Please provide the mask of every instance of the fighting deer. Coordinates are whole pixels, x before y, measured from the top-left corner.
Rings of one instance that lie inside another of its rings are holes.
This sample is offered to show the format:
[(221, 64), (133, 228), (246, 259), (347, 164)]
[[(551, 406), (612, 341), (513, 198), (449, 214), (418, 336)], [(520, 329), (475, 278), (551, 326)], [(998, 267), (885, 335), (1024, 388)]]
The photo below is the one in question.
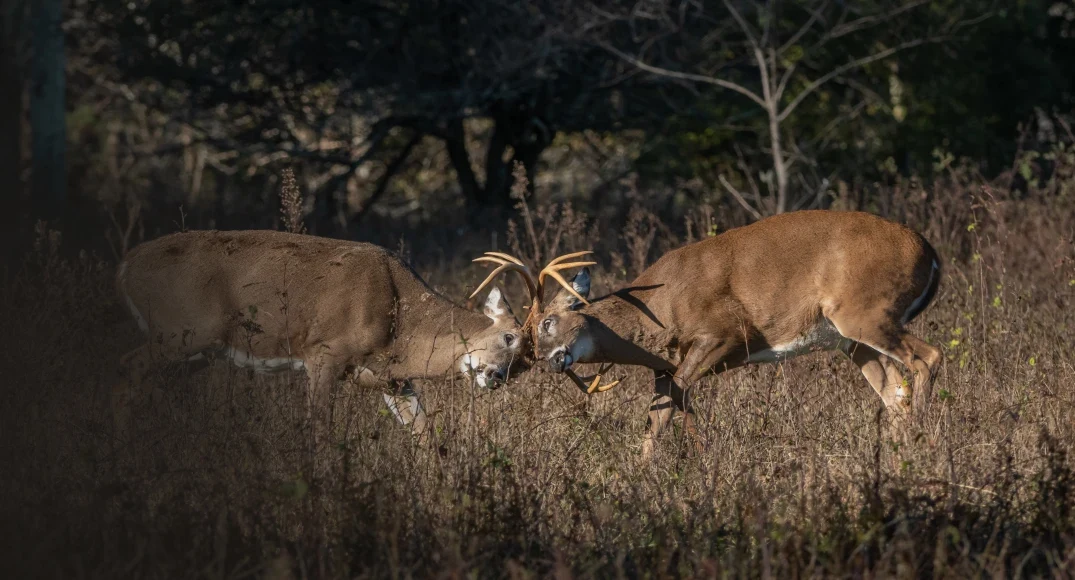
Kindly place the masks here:
[[(687, 392), (700, 378), (748, 364), (778, 362), (812, 351), (841, 351), (848, 355), (880, 397), (898, 425), (925, 413), (941, 351), (908, 332), (905, 325), (925, 310), (937, 292), (941, 273), (938, 255), (923, 236), (903, 226), (864, 212), (802, 211), (774, 216), (668, 252), (623, 289), (589, 302), (590, 272), (583, 268), (539, 313), (529, 313), (536, 358), (546, 360), (553, 370), (570, 374), (575, 363), (637, 364), (654, 370), (655, 385), (642, 452), (643, 459), (651, 458), (656, 438), (670, 422), (676, 409), (684, 413), (686, 429), (699, 444)], [(913, 374), (913, 383), (905, 382), (895, 361), (904, 364)], [(606, 390), (595, 382), (580, 386), (591, 392)]]
[(119, 433), (126, 431), (132, 388), (139, 389), (155, 363), (200, 360), (216, 354), (257, 372), (304, 371), (308, 377), (307, 415), (330, 408), (330, 393), (337, 380), (347, 377), (362, 386), (386, 389), (385, 401), (398, 419), (422, 437), (427, 419), (410, 380), (444, 376), (458, 371), (485, 389), (495, 389), (506, 381), (511, 371), (526, 369), (529, 341), (498, 288), (491, 289), (481, 314), (458, 306), (436, 292), (394, 254), (375, 245), (272, 231), (194, 231), (168, 235), (135, 247), (117, 269), (117, 290), (148, 340), (122, 358), (125, 376), (113, 390), (113, 408)]

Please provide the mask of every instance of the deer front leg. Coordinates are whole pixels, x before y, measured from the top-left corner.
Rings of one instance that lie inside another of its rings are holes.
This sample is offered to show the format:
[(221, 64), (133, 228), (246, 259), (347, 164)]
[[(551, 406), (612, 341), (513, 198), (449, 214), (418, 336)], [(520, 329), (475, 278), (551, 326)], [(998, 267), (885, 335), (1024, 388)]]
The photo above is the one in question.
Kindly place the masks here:
[(654, 371), (655, 392), (648, 410), (647, 431), (642, 444), (642, 462), (649, 462), (652, 458), (656, 439), (667, 425), (671, 423), (674, 416), (675, 408), (682, 406), (683, 398), (683, 392), (675, 382), (672, 375), (667, 371)]
[(391, 385), (393, 392), (383, 394), (386, 404), (401, 424), (410, 426), (413, 434), (420, 445), (426, 444), (430, 440), (427, 424), (427, 418), (418, 394), (410, 380), (403, 381), (393, 381)]
[(145, 380), (150, 368), (152, 358), (150, 351), (150, 345), (146, 344), (135, 349), (123, 356), (120, 362), (119, 376), (112, 386), (111, 395), (111, 404), (113, 415), (114, 437), (117, 441), (128, 442), (131, 420), (131, 408), (134, 400), (138, 398), (145, 387)]
[(690, 389), (697, 380), (712, 372), (720, 372), (730, 367), (724, 359), (736, 348), (733, 343), (707, 338), (700, 338), (690, 346), (682, 362), (673, 375), (666, 371), (655, 371), (655, 395), (651, 403), (647, 425), (648, 431), (643, 442), (642, 451), (643, 462), (651, 460), (657, 436), (672, 420), (676, 408), (684, 413), (684, 426), (696, 449), (700, 453), (705, 452), (696, 425), (696, 417), (690, 402)]
[(343, 372), (345, 366), (332, 357), (322, 356), (306, 363), (306, 372), (308, 380), (306, 416), (311, 429), (310, 444), (310, 457), (316, 467), (316, 458), (323, 445), (331, 441), (333, 437), (333, 397), (336, 384)]

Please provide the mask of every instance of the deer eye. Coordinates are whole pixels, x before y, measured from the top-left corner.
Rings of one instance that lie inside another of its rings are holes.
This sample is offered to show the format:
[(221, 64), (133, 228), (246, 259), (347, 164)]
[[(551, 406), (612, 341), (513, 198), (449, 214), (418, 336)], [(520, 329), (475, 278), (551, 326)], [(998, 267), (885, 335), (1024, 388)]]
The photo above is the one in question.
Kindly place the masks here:
[(548, 332), (550, 329), (553, 321), (551, 317), (550, 318), (546, 318), (542, 323), (542, 327), (543, 331)]
[(506, 334), (504, 337), (504, 341), (506, 346), (510, 346), (515, 342), (516, 336), (513, 334)]

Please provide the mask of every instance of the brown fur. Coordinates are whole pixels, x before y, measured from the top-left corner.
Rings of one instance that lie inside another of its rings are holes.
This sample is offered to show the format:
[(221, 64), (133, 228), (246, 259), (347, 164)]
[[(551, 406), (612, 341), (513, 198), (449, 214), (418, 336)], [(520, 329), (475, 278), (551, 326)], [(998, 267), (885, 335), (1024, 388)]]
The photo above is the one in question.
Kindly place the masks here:
[[(265, 360), (300, 361), (309, 377), (314, 408), (322, 403), (333, 382), (352, 369), (358, 382), (367, 386), (396, 386), (411, 379), (440, 376), (457, 371), (466, 353), (480, 360), (478, 371), (507, 373), (514, 363), (517, 370), (528, 341), (502, 297), (498, 304), (505, 312), (494, 318), (459, 307), (431, 289), (395, 255), (375, 245), (272, 231), (198, 231), (169, 235), (136, 247), (128, 256), (117, 273), (117, 290), (148, 326), (148, 342), (123, 358), (131, 380), (122, 382), (117, 396), (124, 405), (131, 382), (140, 383), (153, 360), (184, 360), (201, 353), (227, 353), (232, 349)], [(512, 346), (504, 342), (508, 335), (515, 337)]]
[[(671, 403), (682, 410), (690, 410), (685, 400), (688, 387), (703, 376), (747, 364), (751, 355), (794, 342), (820, 323), (831, 322), (839, 333), (836, 343), (825, 348), (839, 348), (852, 358), (889, 408), (902, 415), (911, 402), (905, 391), (913, 391), (914, 413), (925, 412), (933, 373), (942, 356), (938, 350), (905, 331), (903, 317), (913, 318), (929, 304), (939, 281), (939, 259), (925, 238), (905, 227), (870, 214), (858, 212), (806, 211), (778, 215), (668, 252), (625, 288), (575, 311), (568, 293), (562, 291), (545, 312), (535, 338), (541, 358), (588, 338), (595, 346), (589, 356), (574, 362), (607, 362), (644, 365), (655, 370), (658, 394), (651, 409), (651, 434), (644, 447), (645, 455), (652, 453), (652, 439), (671, 418)], [(914, 389), (904, 383), (892, 362), (895, 358), (915, 373)], [(554, 319), (547, 331), (545, 320)]]

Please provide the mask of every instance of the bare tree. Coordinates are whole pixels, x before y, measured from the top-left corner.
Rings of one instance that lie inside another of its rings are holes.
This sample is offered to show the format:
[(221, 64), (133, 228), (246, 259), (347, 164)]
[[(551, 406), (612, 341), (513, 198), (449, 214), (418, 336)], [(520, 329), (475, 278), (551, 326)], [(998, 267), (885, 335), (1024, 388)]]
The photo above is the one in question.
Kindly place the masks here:
[(492, 1), (448, 0), (431, 5), (358, 0), (343, 2), (213, 0), (177, 5), (146, 0), (103, 0), (94, 3), (85, 19), (128, 83), (153, 78), (165, 88), (151, 92), (163, 109), (182, 111), (194, 144), (234, 153), (232, 165), (255, 156), (303, 165), (297, 173), (316, 206), (310, 228), (339, 215), (335, 194), (357, 174), (383, 167), (385, 172), (350, 217), (358, 220), (383, 194), (391, 172), (405, 167), (411, 149), (442, 145), (463, 195), (471, 205), (510, 207), (511, 167), (520, 161), (533, 179), (541, 155), (559, 132), (621, 129), (661, 115), (647, 90), (632, 91), (633, 99), (616, 101), (615, 93), (641, 75), (620, 75), (618, 60), (596, 46), (564, 34), (565, 16), (573, 15), (573, 5), (563, 0)]
[[(766, 116), (764, 148), (772, 174), (766, 196), (748, 175), (752, 190), (745, 195), (721, 173), (718, 180), (733, 198), (756, 219), (767, 213), (781, 213), (807, 204), (817, 196), (802, 190), (793, 198), (789, 187), (796, 165), (812, 163), (811, 156), (800, 148), (792, 115), (825, 85), (839, 80), (860, 90), (864, 99), (884, 102), (877, 93), (852, 78), (853, 73), (905, 50), (941, 40), (973, 20), (940, 23), (927, 31), (920, 26), (907, 26), (907, 20), (930, 0), (851, 3), (828, 0), (723, 0), (712, 2), (657, 1), (638, 4), (623, 12), (593, 8), (585, 20), (590, 30), (604, 30), (606, 34), (594, 36), (603, 48), (642, 72), (689, 86), (706, 85), (733, 92), (757, 107)], [(824, 129), (830, 130), (843, 119), (835, 116)], [(750, 171), (741, 161), (740, 171)]]

